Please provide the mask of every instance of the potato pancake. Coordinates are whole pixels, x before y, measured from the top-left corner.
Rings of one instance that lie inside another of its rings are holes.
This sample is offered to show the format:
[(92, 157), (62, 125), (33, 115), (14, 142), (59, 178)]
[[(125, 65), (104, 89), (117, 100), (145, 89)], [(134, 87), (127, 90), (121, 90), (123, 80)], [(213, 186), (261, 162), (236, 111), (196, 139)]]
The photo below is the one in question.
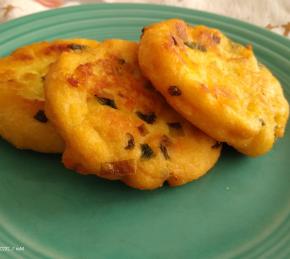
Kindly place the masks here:
[(88, 47), (95, 47), (99, 44), (94, 40), (78, 39), (73, 39), (69, 40), (59, 40), (51, 42), (45, 42), (35, 43), (18, 49), (8, 56), (1, 59), (0, 64), (0, 135), (19, 149), (30, 149), (35, 151), (51, 153), (59, 153), (63, 151), (63, 142), (45, 115), (44, 108), (45, 99), (43, 90), (45, 77), (51, 64), (56, 61), (59, 56), (62, 52), (79, 52)]
[(232, 41), (223, 35), (220, 31), (203, 26), (191, 26), (179, 19), (173, 19), (151, 25), (145, 28), (142, 35), (139, 51), (139, 64), (143, 73), (166, 99), (169, 104), (194, 125), (219, 142), (225, 142), (247, 155), (256, 156), (263, 154), (271, 149), (276, 139), (283, 136), (289, 115), (289, 106), (279, 82), (268, 69), (257, 61), (251, 46), (243, 46)]
[(166, 103), (163, 98), (142, 75), (139, 69), (137, 56), (138, 50), (138, 43), (121, 40), (108, 40), (100, 44), (98, 48), (80, 53), (74, 52), (63, 53), (58, 60), (51, 68), (46, 78), (45, 86), (46, 106), (45, 110), (48, 117), (65, 141), (65, 150), (63, 156), (63, 161), (66, 167), (83, 174), (92, 174), (111, 180), (120, 180), (132, 187), (140, 189), (154, 189), (162, 186), (166, 180), (171, 186), (181, 185), (203, 176), (215, 163), (220, 155), (221, 145), (187, 122)]

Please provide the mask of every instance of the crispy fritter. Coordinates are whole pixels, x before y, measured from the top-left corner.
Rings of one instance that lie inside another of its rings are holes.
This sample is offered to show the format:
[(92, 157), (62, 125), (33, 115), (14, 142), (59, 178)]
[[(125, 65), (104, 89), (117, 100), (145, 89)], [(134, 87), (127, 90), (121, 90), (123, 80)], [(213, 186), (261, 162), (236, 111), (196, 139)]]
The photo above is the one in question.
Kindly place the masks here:
[(37, 43), (23, 47), (14, 51), (11, 55), (0, 60), (0, 135), (18, 148), (51, 153), (62, 152), (63, 148), (63, 141), (54, 129), (44, 113), (44, 101), (45, 103), (43, 88), (45, 78), (50, 66), (59, 56), (63, 52), (81, 51), (87, 46), (94, 47), (98, 45), (97, 41), (80, 39), (74, 39), (70, 40), (60, 40), (49, 43), (45, 42)]
[(59, 59), (52, 67), (47, 77), (45, 89), (46, 99), (46, 113), (65, 141), (66, 146), (63, 156), (63, 161), (66, 167), (77, 171), (83, 174), (94, 174), (107, 179), (124, 181), (127, 185), (140, 189), (152, 189), (160, 187), (166, 181), (172, 186), (181, 185), (198, 178), (206, 173), (215, 163), (220, 155), (221, 147), (212, 139), (194, 127), (186, 121), (167, 105), (163, 98), (141, 74), (138, 65), (137, 57), (138, 47), (137, 43), (120, 40), (109, 40), (104, 42), (94, 51), (80, 53), (63, 53)]
[(172, 19), (145, 27), (142, 36), (139, 51), (139, 64), (144, 75), (150, 79), (156, 88), (165, 97), (169, 104), (194, 125), (218, 141), (227, 143), (243, 153), (252, 156), (260, 155), (270, 150), (274, 143), (276, 138), (283, 136), (289, 113), (289, 106), (283, 95), (283, 91), (278, 81), (265, 66), (261, 65), (255, 57), (251, 46), (243, 46), (233, 42), (217, 30), (201, 26), (189, 26), (183, 20)]

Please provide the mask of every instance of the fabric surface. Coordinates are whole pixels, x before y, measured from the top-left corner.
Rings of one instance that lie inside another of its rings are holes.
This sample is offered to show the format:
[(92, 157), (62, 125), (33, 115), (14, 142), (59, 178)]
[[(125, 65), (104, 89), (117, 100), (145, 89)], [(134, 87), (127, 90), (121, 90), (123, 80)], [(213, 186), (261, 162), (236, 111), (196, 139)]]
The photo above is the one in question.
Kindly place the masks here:
[(123, 2), (140, 3), (152, 3), (178, 6), (201, 10), (207, 11), (233, 17), (242, 20), (261, 26), (290, 38), (290, 0), (278, 0), (274, 1), (270, 0), (242, 0), (244, 1), (236, 0), (217, 0), (213, 1), (209, 0), (146, 0), (148, 1), (133, 0), (64, 0), (0, 0), (0, 22), (4, 22), (8, 20), (29, 14), (46, 10), (53, 8), (57, 8), (88, 3), (109, 2), (115, 2), (119, 3)]

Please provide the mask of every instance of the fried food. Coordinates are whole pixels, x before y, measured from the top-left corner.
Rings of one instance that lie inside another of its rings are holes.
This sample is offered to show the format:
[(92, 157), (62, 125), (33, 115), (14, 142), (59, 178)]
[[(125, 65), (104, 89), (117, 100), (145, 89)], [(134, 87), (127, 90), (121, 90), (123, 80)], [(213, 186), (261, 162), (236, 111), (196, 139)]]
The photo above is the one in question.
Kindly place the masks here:
[(289, 113), (289, 106), (285, 98), (280, 84), (267, 68), (259, 63), (255, 57), (251, 46), (243, 46), (233, 42), (217, 30), (201, 26), (189, 26), (183, 20), (173, 19), (151, 25), (143, 29), (139, 51), (139, 61), (140, 67), (145, 76), (149, 78), (158, 91), (165, 97), (168, 103), (194, 125), (218, 141), (227, 143), (246, 155), (255, 156), (263, 154), (271, 149), (276, 138), (283, 137)]
[(48, 74), (45, 83), (46, 113), (64, 140), (66, 145), (63, 157), (63, 161), (66, 167), (77, 171), (83, 174), (94, 174), (100, 177), (112, 180), (120, 180), (132, 187), (140, 189), (152, 189), (160, 187), (166, 181), (172, 186), (181, 185), (203, 176), (215, 163), (220, 155), (221, 145), (191, 125), (166, 104), (163, 98), (142, 75), (139, 69), (137, 57), (138, 47), (137, 43), (120, 40), (106, 40), (97, 49), (79, 53), (63, 53), (57, 62), (53, 65)]
[(74, 39), (70, 40), (58, 40), (50, 43), (46, 42), (37, 43), (23, 47), (14, 51), (11, 55), (0, 60), (0, 135), (18, 148), (23, 149), (30, 149), (35, 151), (51, 153), (58, 153), (63, 151), (63, 141), (54, 129), (44, 112), (44, 101), (45, 103), (43, 88), (45, 78), (50, 66), (59, 56), (63, 51), (67, 52), (80, 51), (87, 46), (94, 47), (99, 44), (93, 40)]

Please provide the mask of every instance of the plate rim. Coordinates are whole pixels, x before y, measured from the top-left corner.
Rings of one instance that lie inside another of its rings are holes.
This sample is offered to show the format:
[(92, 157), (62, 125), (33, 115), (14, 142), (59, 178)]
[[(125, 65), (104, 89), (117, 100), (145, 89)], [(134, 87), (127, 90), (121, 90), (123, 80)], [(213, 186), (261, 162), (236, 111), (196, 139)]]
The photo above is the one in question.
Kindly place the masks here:
[(57, 9), (46, 10), (35, 13), (30, 14), (10, 20), (0, 24), (0, 33), (8, 29), (13, 26), (17, 26), (24, 22), (28, 22), (32, 19), (42, 18), (44, 16), (48, 16), (50, 17), (58, 14), (63, 12), (74, 11), (79, 12), (77, 11), (82, 11), (87, 9), (90, 10), (92, 6), (95, 7), (99, 6), (103, 7), (108, 6), (113, 6), (125, 8), (140, 7), (151, 8), (155, 7), (170, 10), (174, 10), (178, 9), (183, 12), (194, 12), (203, 15), (208, 16), (212, 16), (213, 18), (224, 19), (230, 22), (237, 22), (242, 24), (250, 28), (258, 30), (265, 35), (275, 37), (278, 41), (282, 41), (290, 50), (290, 39), (277, 33), (271, 31), (265, 28), (246, 21), (215, 13), (202, 10), (171, 5), (154, 4), (144, 3), (84, 3), (86, 4), (56, 8)]

